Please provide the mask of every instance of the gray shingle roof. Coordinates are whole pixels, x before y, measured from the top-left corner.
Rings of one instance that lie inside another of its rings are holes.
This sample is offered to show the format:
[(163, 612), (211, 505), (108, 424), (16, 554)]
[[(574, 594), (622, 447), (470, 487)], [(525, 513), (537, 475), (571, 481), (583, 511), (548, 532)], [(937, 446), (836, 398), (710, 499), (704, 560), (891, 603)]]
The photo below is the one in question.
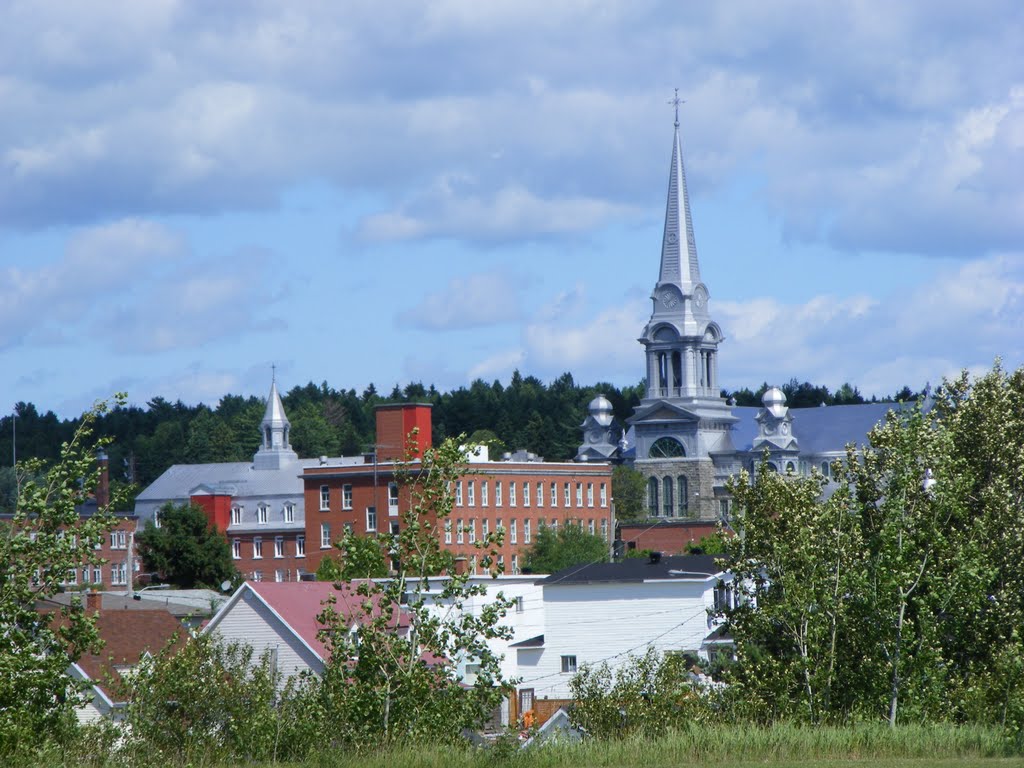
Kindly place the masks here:
[[(793, 434), (798, 441), (800, 453), (805, 455), (843, 451), (848, 443), (866, 444), (868, 432), (877, 424), (885, 419), (888, 410), (904, 407), (897, 403), (866, 403), (861, 404), (808, 408), (791, 408), (789, 412), (793, 418)], [(740, 420), (733, 426), (732, 437), (734, 448), (739, 451), (750, 451), (759, 431), (755, 417), (762, 408), (737, 406), (732, 409), (733, 413)]]
[(670, 580), (677, 579), (702, 579), (716, 575), (725, 569), (718, 564), (719, 557), (710, 555), (681, 555), (679, 556), (663, 556), (656, 563), (646, 558), (628, 558), (620, 562), (612, 563), (596, 563), (573, 566), (559, 571), (536, 583), (547, 586), (558, 584), (580, 584), (600, 582), (641, 582), (654, 579)]

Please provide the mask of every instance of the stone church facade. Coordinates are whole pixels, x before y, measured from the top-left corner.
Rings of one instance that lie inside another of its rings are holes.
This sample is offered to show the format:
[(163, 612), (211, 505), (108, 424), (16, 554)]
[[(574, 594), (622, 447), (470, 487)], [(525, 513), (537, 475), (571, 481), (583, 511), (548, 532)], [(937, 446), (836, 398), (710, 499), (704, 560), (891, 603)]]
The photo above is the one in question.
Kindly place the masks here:
[(737, 407), (720, 396), (719, 349), (725, 338), (710, 309), (710, 292), (701, 278), (689, 201), (677, 113), (674, 130), (659, 271), (651, 296), (652, 313), (638, 340), (643, 347), (646, 392), (622, 432), (613, 422), (610, 403), (603, 397), (594, 398), (582, 427), (583, 437), (576, 459), (582, 461), (616, 461), (630, 464), (647, 478), (647, 517), (668, 521), (714, 521), (727, 518), (730, 501), (724, 485), (730, 476), (744, 468), (754, 470), (767, 450), (770, 470), (808, 475), (815, 469), (828, 477), (831, 461), (844, 455), (847, 443), (863, 443), (870, 428), (883, 419), (893, 404), (876, 403), (789, 410), (784, 393), (774, 386), (765, 393), (761, 408)]

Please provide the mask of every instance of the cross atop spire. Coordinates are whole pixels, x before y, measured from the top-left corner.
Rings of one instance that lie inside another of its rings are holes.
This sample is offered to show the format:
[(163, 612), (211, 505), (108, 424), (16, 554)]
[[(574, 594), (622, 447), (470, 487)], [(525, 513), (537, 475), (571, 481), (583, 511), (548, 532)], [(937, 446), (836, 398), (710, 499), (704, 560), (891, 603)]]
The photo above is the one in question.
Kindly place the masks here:
[(679, 89), (675, 87), (674, 91), (675, 93), (674, 98), (670, 99), (667, 103), (674, 106), (675, 110), (675, 118), (674, 125), (677, 129), (680, 125), (679, 120), (679, 105), (686, 103), (685, 100), (679, 98)]
[(272, 363), (271, 368), (272, 366), (272, 384), (276, 383), (276, 364)]

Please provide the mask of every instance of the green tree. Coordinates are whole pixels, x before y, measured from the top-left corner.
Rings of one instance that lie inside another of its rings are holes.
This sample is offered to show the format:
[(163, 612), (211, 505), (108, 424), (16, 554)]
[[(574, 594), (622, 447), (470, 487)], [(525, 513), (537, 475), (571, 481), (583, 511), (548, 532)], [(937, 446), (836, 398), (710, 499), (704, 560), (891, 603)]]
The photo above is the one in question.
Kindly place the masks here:
[(646, 497), (646, 480), (641, 472), (625, 465), (618, 465), (613, 468), (612, 475), (612, 494), (615, 507), (615, 516), (618, 521), (632, 521), (646, 517), (645, 501)]
[(346, 581), (361, 579), (383, 578), (389, 574), (389, 564), (384, 550), (393, 548), (393, 536), (389, 534), (382, 536), (359, 536), (352, 532), (347, 531), (341, 539), (333, 544), (341, 553), (340, 579)]
[(107, 445), (107, 439), (93, 440), (92, 435), (97, 417), (108, 410), (108, 403), (100, 403), (83, 416), (70, 440), (61, 445), (58, 458), (51, 465), (34, 458), (17, 465), (16, 507), (11, 518), (0, 527), (0, 649), (0, 754), (10, 754), (41, 743), (47, 734), (55, 735), (82, 698), (83, 687), (68, 675), (68, 666), (86, 652), (98, 652), (100, 644), (93, 618), (85, 613), (80, 603), (51, 613), (38, 613), (36, 604), (60, 591), (70, 572), (101, 563), (93, 546), (103, 541), (116, 522), (106, 507), (93, 516), (81, 517), (77, 509), (96, 486), (100, 474), (93, 449)]
[(210, 523), (203, 508), (193, 503), (179, 504), (168, 502), (158, 512), (159, 528), (151, 519), (136, 539), (139, 551), (147, 570), (159, 573), (168, 581), (182, 588), (204, 586), (217, 589), (225, 579), (234, 582), (240, 579), (232, 560), (229, 544), (225, 536)]
[(202, 463), (241, 461), (242, 454), (232, 429), (222, 418), (203, 407), (189, 425), (188, 434), (184, 452), (184, 460), (188, 463)]
[(855, 515), (849, 509), (850, 494), (841, 489), (822, 501), (823, 478), (816, 474), (809, 479), (770, 472), (765, 459), (753, 478), (745, 471), (729, 480), (728, 489), (734, 499), (733, 525), (738, 534), (722, 542), (741, 598), (726, 614), (737, 648), (738, 663), (733, 682), (746, 692), (753, 711), (790, 715), (815, 723), (839, 717), (853, 706), (856, 687), (846, 655), (853, 642), (850, 595), (863, 593), (857, 560), (861, 546)]
[[(324, 627), (321, 634), (331, 653), (320, 683), (309, 690), (325, 731), (355, 746), (377, 746), (424, 741), (458, 741), (463, 728), (478, 728), (503, 697), (506, 682), (501, 678), (499, 660), (488, 648), (487, 640), (510, 635), (499, 623), (511, 602), (498, 596), (477, 612), (466, 610), (467, 602), (486, 593), (484, 586), (471, 583), (469, 575), (454, 574), (454, 557), (441, 547), (439, 533), (453, 506), (451, 487), (466, 471), (461, 436), (427, 450), (419, 459), (400, 466), (396, 474), (411, 504), (400, 516), (401, 530), (387, 541), (398, 568), (389, 580), (358, 582), (356, 606), (347, 611), (330, 602), (318, 618)], [(474, 684), (467, 687), (454, 673), (456, 661), (469, 660), (480, 666)], [(485, 569), (492, 566), (499, 535), (493, 534), (478, 543)], [(452, 610), (438, 611), (439, 604)], [(397, 624), (408, 628), (399, 633)]]
[(300, 406), (297, 413), (290, 417), (292, 426), (290, 439), (294, 449), (301, 457), (334, 456), (339, 452), (339, 433), (327, 420), (320, 405), (309, 402)]
[(534, 543), (526, 553), (525, 567), (534, 573), (552, 573), (571, 566), (608, 560), (609, 554), (608, 543), (603, 539), (584, 530), (581, 525), (569, 522), (556, 528), (541, 526), (537, 533)]

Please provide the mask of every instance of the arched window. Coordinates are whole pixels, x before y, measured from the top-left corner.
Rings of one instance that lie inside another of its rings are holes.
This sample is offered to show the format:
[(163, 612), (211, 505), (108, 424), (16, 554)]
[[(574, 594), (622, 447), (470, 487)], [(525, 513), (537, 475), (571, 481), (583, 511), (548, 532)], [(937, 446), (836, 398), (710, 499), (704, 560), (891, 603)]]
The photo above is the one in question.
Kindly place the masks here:
[(658, 499), (659, 484), (657, 478), (651, 477), (648, 481), (648, 507), (650, 517), (657, 517), (659, 508)]
[(679, 509), (681, 517), (688, 514), (688, 479), (684, 476), (679, 476), (677, 481), (678, 485)]
[(662, 437), (655, 441), (648, 453), (649, 458), (667, 458), (686, 457), (685, 449), (681, 442), (671, 437)]
[(671, 477), (664, 477), (662, 483), (663, 492), (662, 507), (663, 517), (674, 517), (673, 500), (673, 481)]
[(794, 462), (790, 461), (786, 463), (786, 473), (795, 473), (796, 469)]
[(830, 477), (831, 473), (830, 463), (827, 461), (823, 461), (821, 464), (821, 472), (826, 478)]
[(778, 466), (773, 462), (768, 462), (766, 466), (768, 471), (775, 472), (773, 473), (778, 473)]

